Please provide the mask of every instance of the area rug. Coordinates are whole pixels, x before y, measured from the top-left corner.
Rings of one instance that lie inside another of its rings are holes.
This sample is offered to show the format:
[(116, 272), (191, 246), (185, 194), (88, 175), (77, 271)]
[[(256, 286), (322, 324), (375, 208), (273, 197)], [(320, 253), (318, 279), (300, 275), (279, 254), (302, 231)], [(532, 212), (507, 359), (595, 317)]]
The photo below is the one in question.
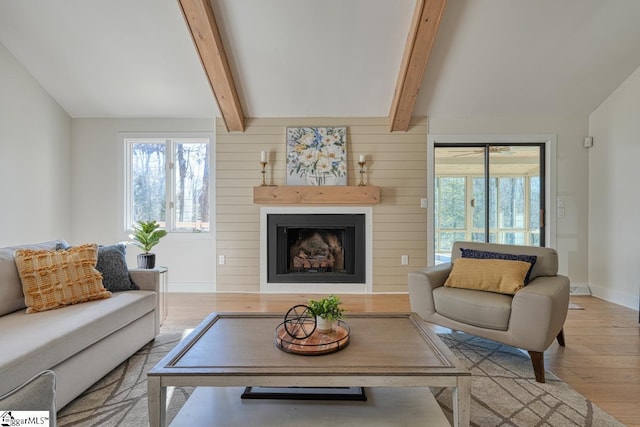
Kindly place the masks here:
[[(155, 364), (179, 343), (183, 336), (179, 331), (159, 334), (154, 341), (148, 344), (57, 413), (57, 426), (64, 426), (145, 427), (149, 425), (148, 416), (146, 374)], [(167, 417), (170, 421), (180, 409), (191, 393), (191, 388), (172, 388), (167, 390), (167, 399), (171, 402), (167, 410)]]
[[(613, 418), (547, 370), (545, 384), (536, 383), (529, 358), (519, 350), (484, 339), (461, 333), (439, 335), (443, 340), (472, 372), (471, 426), (577, 426), (592, 427), (623, 426)], [(179, 333), (160, 333), (155, 341), (147, 345), (58, 413), (58, 427), (76, 426), (148, 426), (146, 390), (146, 372), (176, 345), (182, 337)], [(167, 413), (168, 420), (172, 419), (192, 392), (191, 388), (170, 388), (167, 394), (170, 401)], [(452, 420), (452, 402), (451, 389), (433, 389), (432, 391), (446, 416)]]
[[(604, 427), (623, 425), (550, 372), (545, 372), (546, 382), (541, 384), (535, 381), (532, 365), (528, 355), (517, 349), (488, 340), (463, 333), (440, 334), (439, 336), (472, 373), (471, 386), (471, 422), (475, 426), (567, 426)], [(452, 398), (450, 389), (432, 389), (433, 394), (450, 421), (452, 417), (451, 403)]]

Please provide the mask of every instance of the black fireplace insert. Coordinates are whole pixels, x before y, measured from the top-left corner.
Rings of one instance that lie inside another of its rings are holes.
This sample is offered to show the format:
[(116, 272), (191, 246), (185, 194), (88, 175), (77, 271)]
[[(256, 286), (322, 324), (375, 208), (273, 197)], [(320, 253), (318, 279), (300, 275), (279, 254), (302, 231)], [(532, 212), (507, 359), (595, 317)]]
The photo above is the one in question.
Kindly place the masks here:
[(366, 270), (365, 265), (366, 247), (364, 214), (268, 214), (267, 219), (267, 278), (269, 283), (364, 283)]

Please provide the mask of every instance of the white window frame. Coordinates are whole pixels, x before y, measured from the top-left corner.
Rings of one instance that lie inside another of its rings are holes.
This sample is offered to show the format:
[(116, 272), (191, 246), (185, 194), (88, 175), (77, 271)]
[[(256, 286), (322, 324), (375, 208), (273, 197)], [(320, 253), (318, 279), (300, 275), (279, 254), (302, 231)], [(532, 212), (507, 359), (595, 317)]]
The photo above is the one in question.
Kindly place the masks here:
[[(214, 134), (210, 132), (170, 132), (150, 133), (119, 133), (119, 139), (124, 149), (124, 173), (124, 230), (127, 234), (132, 230), (133, 220), (133, 199), (131, 179), (132, 175), (132, 155), (131, 144), (138, 142), (155, 142), (167, 144), (166, 196), (165, 201), (165, 213), (166, 229), (168, 233), (215, 235), (215, 141)], [(209, 219), (209, 231), (195, 230), (176, 229), (175, 188), (175, 172), (171, 167), (171, 163), (175, 164), (175, 142), (191, 139), (209, 143)]]

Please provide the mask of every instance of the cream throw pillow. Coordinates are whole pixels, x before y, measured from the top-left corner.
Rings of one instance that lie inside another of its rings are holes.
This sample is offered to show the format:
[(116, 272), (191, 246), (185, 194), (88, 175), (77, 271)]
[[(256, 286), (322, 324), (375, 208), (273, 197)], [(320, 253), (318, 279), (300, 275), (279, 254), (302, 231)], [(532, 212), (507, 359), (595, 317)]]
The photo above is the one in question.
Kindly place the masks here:
[(445, 286), (452, 287), (495, 292), (505, 294), (514, 294), (524, 286), (524, 281), (528, 271), (531, 266), (530, 262), (493, 259), (456, 258), (453, 263), (453, 267), (445, 283)]
[(97, 261), (98, 248), (97, 244), (85, 244), (65, 250), (40, 250), (22, 249), (15, 252), (14, 256), (19, 275), (21, 280), (27, 308), (27, 313), (39, 312), (87, 301), (111, 297), (111, 293), (104, 288), (101, 273), (95, 269)]

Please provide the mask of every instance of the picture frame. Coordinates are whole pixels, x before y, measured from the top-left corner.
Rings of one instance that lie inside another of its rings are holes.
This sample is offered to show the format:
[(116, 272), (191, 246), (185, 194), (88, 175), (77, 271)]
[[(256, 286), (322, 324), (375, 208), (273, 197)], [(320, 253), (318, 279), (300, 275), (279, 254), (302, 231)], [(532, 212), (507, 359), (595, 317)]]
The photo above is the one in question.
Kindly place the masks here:
[(287, 156), (287, 185), (347, 185), (347, 127), (287, 127), (286, 132)]

